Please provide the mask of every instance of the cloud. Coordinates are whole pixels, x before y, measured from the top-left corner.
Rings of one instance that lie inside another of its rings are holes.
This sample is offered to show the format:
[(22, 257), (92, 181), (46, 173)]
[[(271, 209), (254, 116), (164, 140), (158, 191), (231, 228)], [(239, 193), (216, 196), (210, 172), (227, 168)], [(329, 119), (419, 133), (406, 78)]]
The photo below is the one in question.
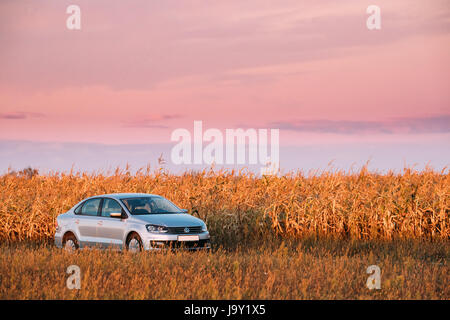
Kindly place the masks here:
[[(431, 5), (421, 5), (421, 0), (401, 2), (398, 9), (391, 6), (389, 1), (382, 1), (382, 31), (369, 33), (365, 25), (366, 16), (365, 7), (355, 0), (342, 9), (331, 2), (324, 6), (306, 5), (298, 1), (286, 1), (263, 4), (258, 0), (240, 1), (218, 1), (209, 3), (207, 7), (198, 6), (196, 1), (145, 1), (141, 0), (132, 5), (122, 2), (110, 6), (110, 1), (84, 1), (81, 6), (89, 19), (83, 20), (81, 31), (67, 31), (64, 22), (65, 4), (52, 1), (27, 2), (15, 1), (0, 3), (0, 26), (9, 32), (0, 33), (2, 48), (0, 52), (0, 85), (35, 89), (73, 86), (77, 87), (103, 85), (116, 89), (148, 89), (175, 78), (197, 75), (219, 75), (238, 69), (321, 60), (358, 53), (350, 50), (356, 47), (372, 47), (401, 40), (414, 35), (439, 35), (450, 31), (449, 9), (446, 3), (435, 2)], [(32, 15), (26, 12), (40, 12)]]
[(40, 113), (30, 112), (11, 112), (9, 113), (0, 113), (0, 119), (11, 120), (21, 120), (31, 118), (40, 118), (44, 117), (44, 114)]
[(450, 114), (443, 114), (443, 115), (423, 117), (407, 118), (394, 118), (385, 120), (375, 121), (336, 120), (321, 119), (311, 120), (295, 120), (272, 122), (268, 125), (273, 128), (303, 132), (329, 133), (344, 134), (354, 134), (377, 133), (391, 134), (398, 133), (450, 133)]
[(124, 121), (122, 123), (124, 127), (137, 128), (158, 128), (163, 129), (170, 128), (166, 125), (160, 123), (167, 120), (169, 120), (178, 119), (184, 117), (181, 115), (177, 114), (173, 114), (171, 115), (155, 115), (147, 116), (136, 119)]

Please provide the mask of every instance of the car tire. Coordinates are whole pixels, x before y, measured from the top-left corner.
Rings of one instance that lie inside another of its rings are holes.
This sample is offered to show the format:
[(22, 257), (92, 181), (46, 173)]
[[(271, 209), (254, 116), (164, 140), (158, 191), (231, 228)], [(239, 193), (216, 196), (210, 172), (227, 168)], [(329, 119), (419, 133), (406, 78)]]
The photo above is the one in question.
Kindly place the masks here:
[(138, 234), (134, 233), (132, 233), (128, 238), (127, 242), (126, 243), (126, 247), (127, 251), (132, 252), (139, 252), (143, 250), (142, 240), (141, 239)]
[(72, 252), (79, 249), (79, 244), (77, 238), (71, 233), (63, 237), (63, 248), (67, 251)]

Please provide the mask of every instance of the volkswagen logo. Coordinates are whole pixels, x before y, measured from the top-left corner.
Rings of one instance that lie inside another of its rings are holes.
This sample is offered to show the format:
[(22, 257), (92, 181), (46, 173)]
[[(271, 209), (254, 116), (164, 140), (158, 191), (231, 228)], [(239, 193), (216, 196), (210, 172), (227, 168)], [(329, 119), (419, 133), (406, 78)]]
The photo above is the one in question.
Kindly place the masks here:
[(184, 227), (184, 232), (187, 233), (189, 233), (190, 230), (187, 226), (185, 229)]

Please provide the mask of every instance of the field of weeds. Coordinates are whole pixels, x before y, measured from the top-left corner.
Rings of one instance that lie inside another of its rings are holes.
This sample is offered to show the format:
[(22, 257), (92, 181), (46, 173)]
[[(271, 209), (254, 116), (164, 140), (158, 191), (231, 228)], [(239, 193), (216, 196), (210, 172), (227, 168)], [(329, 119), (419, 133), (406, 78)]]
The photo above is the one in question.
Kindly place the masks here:
[(418, 171), (407, 169), (401, 174), (388, 173), (384, 174), (370, 173), (365, 167), (358, 173), (324, 172), (314, 175), (290, 174), (279, 177), (259, 177), (247, 172), (204, 171), (199, 173), (189, 172), (182, 175), (172, 175), (162, 170), (154, 172), (141, 170), (135, 175), (117, 169), (113, 175), (78, 173), (56, 173), (48, 175), (4, 175), (0, 177), (0, 239), (9, 241), (26, 240), (47, 240), (53, 238), (56, 216), (66, 211), (82, 199), (99, 194), (123, 192), (138, 192), (159, 194), (207, 222), (214, 243), (226, 246), (251, 241), (270, 241), (273, 236), (288, 238), (316, 237), (321, 238), (378, 240), (411, 239), (448, 240), (450, 236), (450, 176), (448, 170), (437, 172), (432, 170)]
[[(324, 172), (312, 175), (290, 174), (279, 177), (259, 177), (247, 172), (188, 172), (182, 175), (173, 175), (161, 170), (154, 172), (142, 170), (135, 174), (119, 170), (112, 174), (93, 173), (7, 174), (0, 177), (0, 299), (315, 299), (450, 299), (450, 274), (448, 265), (450, 257), (450, 179), (448, 170), (437, 172), (430, 169), (419, 171), (407, 169), (401, 174), (373, 174), (364, 168), (358, 173)], [(139, 192), (159, 194), (206, 221), (212, 237), (213, 250), (209, 252), (172, 252), (132, 254), (125, 252), (83, 250), (70, 254), (54, 247), (51, 241), (54, 233), (56, 216), (86, 197), (115, 192)], [(66, 287), (67, 267), (73, 264), (81, 267), (81, 290), (70, 290)], [(366, 287), (367, 269), (372, 264), (381, 268), (381, 290), (370, 290)]]
[[(448, 264), (450, 256), (449, 244), (411, 241), (368, 242), (362, 241), (304, 239), (292, 242), (283, 242), (264, 247), (239, 248), (228, 250), (221, 248), (209, 252), (165, 252), (155, 253), (147, 252), (136, 254), (106, 250), (82, 250), (72, 254), (45, 244), (33, 244), (19, 243), (0, 246), (0, 299), (450, 299), (450, 276)], [(375, 264), (381, 268), (381, 290), (369, 290), (366, 286), (368, 275), (366, 271), (367, 267)], [(69, 276), (66, 272), (69, 265), (80, 266), (81, 288), (69, 290), (65, 284)]]

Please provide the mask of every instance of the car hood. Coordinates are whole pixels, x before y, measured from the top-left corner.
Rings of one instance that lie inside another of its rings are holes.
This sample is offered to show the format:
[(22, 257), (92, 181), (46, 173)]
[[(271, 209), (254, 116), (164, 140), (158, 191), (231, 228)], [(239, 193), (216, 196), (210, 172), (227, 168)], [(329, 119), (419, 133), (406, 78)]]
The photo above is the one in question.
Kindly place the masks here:
[(203, 221), (200, 219), (192, 216), (188, 214), (150, 214), (148, 215), (132, 215), (133, 219), (146, 223), (151, 224), (160, 225), (168, 227), (173, 227), (194, 226), (199, 226), (203, 225)]

